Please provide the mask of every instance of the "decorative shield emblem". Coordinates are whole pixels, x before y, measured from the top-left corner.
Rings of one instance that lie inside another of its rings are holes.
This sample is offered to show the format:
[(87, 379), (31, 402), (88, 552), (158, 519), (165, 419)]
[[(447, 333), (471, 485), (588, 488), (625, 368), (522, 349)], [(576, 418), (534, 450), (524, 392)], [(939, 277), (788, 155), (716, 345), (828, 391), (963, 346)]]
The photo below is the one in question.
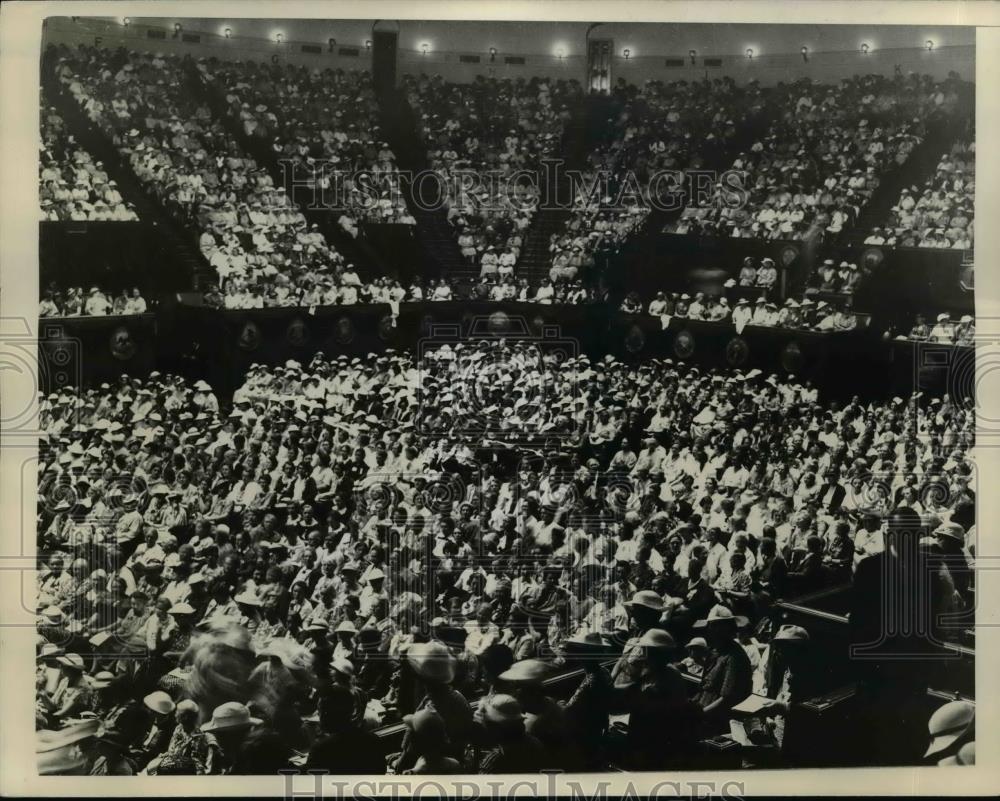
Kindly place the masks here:
[(502, 333), (506, 331), (510, 328), (510, 319), (506, 313), (502, 311), (497, 311), (489, 316), (488, 324), (489, 330), (493, 333)]
[(342, 317), (337, 321), (334, 333), (334, 337), (339, 344), (347, 344), (354, 340), (355, 335), (355, 331), (352, 321), (347, 317)]
[(796, 373), (801, 369), (803, 362), (803, 355), (800, 347), (797, 342), (790, 342), (782, 349), (780, 360), (783, 367), (788, 373)]
[(686, 329), (679, 331), (673, 342), (673, 349), (674, 353), (678, 358), (683, 359), (689, 358), (694, 352), (696, 344), (695, 339), (692, 333)]
[(378, 336), (384, 341), (388, 341), (394, 338), (396, 331), (396, 325), (392, 315), (390, 314), (386, 314), (379, 320), (378, 327)]
[(871, 270), (881, 264), (885, 257), (883, 252), (880, 248), (872, 247), (864, 250), (862, 254), (861, 263)]
[(113, 356), (117, 359), (125, 361), (130, 359), (136, 354), (137, 346), (127, 328), (123, 327), (118, 327), (112, 334), (110, 340), (110, 349)]
[(625, 346), (628, 352), (635, 354), (644, 348), (646, 340), (644, 333), (638, 325), (632, 325), (629, 330), (625, 338)]
[(297, 347), (302, 347), (308, 341), (309, 335), (308, 328), (302, 319), (296, 317), (289, 325), (286, 331), (286, 338), (289, 343)]
[(749, 345), (743, 338), (736, 336), (727, 343), (725, 351), (726, 360), (729, 365), (735, 367), (739, 367), (745, 364), (749, 357)]
[(248, 320), (244, 325), (239, 335), (238, 342), (240, 348), (247, 351), (252, 351), (259, 347), (262, 338), (259, 327), (252, 321)]
[(798, 259), (800, 252), (798, 248), (792, 245), (786, 245), (781, 250), (779, 254), (779, 260), (783, 267), (788, 267)]

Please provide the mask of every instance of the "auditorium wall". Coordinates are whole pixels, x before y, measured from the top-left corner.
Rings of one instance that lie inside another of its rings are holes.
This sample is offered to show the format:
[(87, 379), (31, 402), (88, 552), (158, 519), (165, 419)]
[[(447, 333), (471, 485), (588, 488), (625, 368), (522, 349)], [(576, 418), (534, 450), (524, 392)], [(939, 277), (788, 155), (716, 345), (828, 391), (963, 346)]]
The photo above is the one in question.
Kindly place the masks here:
[[(943, 78), (952, 70), (971, 81), (975, 73), (975, 29), (966, 27), (927, 29), (910, 26), (823, 26), (821, 38), (813, 25), (686, 25), (603, 23), (590, 32), (591, 38), (610, 38), (615, 43), (611, 77), (639, 84), (649, 79), (671, 80), (729, 76), (739, 82), (758, 80), (765, 86), (802, 77), (824, 82), (862, 73), (920, 72)], [(142, 18), (126, 26), (117, 19), (52, 17), (46, 22), (45, 43), (96, 44), (236, 60), (269, 60), (313, 67), (370, 69), (371, 21), (237, 20)], [(511, 23), (404, 21), (400, 23), (398, 74), (439, 74), (449, 81), (468, 82), (481, 75), (509, 78), (538, 76), (585, 79), (587, 23)], [(148, 39), (148, 30), (166, 32), (163, 39)], [(683, 60), (683, 65), (667, 67), (666, 59)], [(706, 66), (705, 59), (720, 59), (719, 66)], [(800, 53), (801, 46), (809, 47), (808, 61)], [(303, 52), (302, 46), (319, 48), (321, 52)], [(235, 31), (228, 40), (223, 33), (227, 26)], [(868, 54), (861, 53), (862, 41), (870, 45)], [(183, 26), (175, 38), (173, 26), (178, 22)], [(274, 38), (280, 31), (285, 39), (280, 45)], [(753, 48), (754, 56), (747, 59), (746, 48)], [(697, 51), (692, 65), (689, 50)], [(340, 52), (349, 47), (354, 55)], [(198, 35), (199, 42), (185, 40)], [(511, 56), (519, 63), (506, 63)]]

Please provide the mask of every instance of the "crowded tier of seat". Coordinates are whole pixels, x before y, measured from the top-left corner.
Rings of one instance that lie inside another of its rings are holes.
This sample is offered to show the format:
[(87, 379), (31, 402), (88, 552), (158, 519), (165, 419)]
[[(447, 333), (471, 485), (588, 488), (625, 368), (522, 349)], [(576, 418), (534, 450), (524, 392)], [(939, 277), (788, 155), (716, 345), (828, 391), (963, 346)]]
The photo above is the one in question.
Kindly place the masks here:
[(892, 207), (892, 218), (887, 226), (874, 228), (864, 244), (906, 247), (972, 249), (974, 241), (975, 160), (975, 142), (971, 139), (961, 139), (954, 142), (949, 152), (943, 155), (934, 172), (927, 180), (922, 191), (915, 186), (904, 188), (896, 205)]
[(69, 287), (64, 291), (56, 287), (44, 289), (39, 307), (39, 317), (65, 317), (145, 314), (150, 308), (137, 286), (131, 290), (122, 289), (118, 294), (95, 286), (85, 293), (82, 287)]
[(117, 182), (109, 178), (102, 162), (94, 160), (90, 153), (80, 146), (66, 129), (65, 122), (54, 108), (45, 104), (44, 99), (40, 115), (41, 135), (39, 158), (39, 196), (42, 220), (57, 221), (135, 221), (138, 217), (132, 205), (124, 200), (117, 187)]
[(341, 225), (351, 233), (362, 222), (415, 224), (403, 197), (394, 154), (379, 134), (378, 108), (368, 71), (321, 70), (286, 64), (247, 62), (219, 62), (215, 60), (198, 65), (209, 81), (224, 91), (230, 115), (238, 121), (245, 134), (266, 142), (303, 185), (311, 187), (324, 206), (341, 210)]
[(580, 99), (582, 91), (578, 81), (553, 81), (541, 79), (501, 80), (479, 76), (470, 84), (449, 83), (439, 76), (405, 75), (400, 86), (418, 119), (417, 134), (426, 146), (429, 167), (438, 174), (447, 204), (447, 217), (454, 230), (463, 256), (485, 276), (511, 277), (538, 202), (537, 191), (545, 157), (558, 158), (564, 126), (569, 118), (568, 105)]
[(61, 52), (55, 67), (58, 78), (94, 122), (111, 139), (139, 179), (175, 217), (200, 235), (199, 248), (216, 272), (221, 290), (247, 298), (245, 304), (269, 306), (298, 305), (307, 292), (342, 286), (342, 275), (349, 267), (314, 225), (311, 229), (283, 186), (275, 186), (271, 176), (241, 149), (224, 125), (187, 89), (192, 76), (180, 57), (82, 47)]
[(929, 76), (912, 74), (890, 78), (874, 74), (843, 79), (836, 85), (817, 84), (805, 79), (776, 89), (768, 104), (774, 119), (767, 133), (733, 160), (732, 169), (745, 175), (741, 188), (746, 197), (735, 203), (733, 188), (720, 183), (709, 202), (688, 209), (677, 232), (763, 239), (802, 239), (835, 235), (853, 225), (885, 174), (904, 164), (912, 150), (924, 140), (928, 121), (955, 109), (959, 102), (960, 82), (953, 78), (937, 83)]
[(761, 91), (755, 83), (740, 88), (730, 79), (696, 81), (647, 81), (641, 88), (621, 84), (612, 94), (616, 115), (609, 119), (596, 149), (588, 155), (588, 167), (577, 190), (572, 217), (567, 220), (564, 231), (551, 237), (550, 249), (553, 259), (550, 277), (556, 281), (589, 274), (602, 251), (614, 251), (640, 227), (649, 213), (651, 190), (665, 203), (667, 194), (685, 189), (685, 181), (679, 177), (658, 181), (654, 177), (668, 172), (695, 171), (714, 165), (749, 118), (761, 112)]
[[(705, 370), (656, 358), (630, 366), (614, 359), (560, 358), (533, 342), (497, 341), (434, 348), (420, 358), (397, 352), (251, 367), (231, 403), (217, 398), (209, 384), (158, 373), (41, 398), (38, 536), (45, 563), (39, 577), (38, 729), (102, 722), (97, 755), (80, 769), (98, 773), (202, 774), (265, 773), (295, 765), (341, 773), (528, 772), (544, 769), (660, 768), (683, 764), (752, 692), (774, 700), (757, 715), (782, 752), (794, 752), (796, 719), (786, 711), (805, 698), (798, 652), (812, 633), (774, 617), (775, 603), (861, 578), (887, 546), (884, 520), (911, 517), (928, 534), (918, 547), (935, 569), (935, 612), (964, 612), (973, 604), (973, 409), (946, 397), (831, 403), (807, 386), (756, 371)], [(545, 677), (581, 666), (577, 689), (560, 703), (546, 695)], [(403, 744), (390, 755), (373, 729), (405, 721)]]

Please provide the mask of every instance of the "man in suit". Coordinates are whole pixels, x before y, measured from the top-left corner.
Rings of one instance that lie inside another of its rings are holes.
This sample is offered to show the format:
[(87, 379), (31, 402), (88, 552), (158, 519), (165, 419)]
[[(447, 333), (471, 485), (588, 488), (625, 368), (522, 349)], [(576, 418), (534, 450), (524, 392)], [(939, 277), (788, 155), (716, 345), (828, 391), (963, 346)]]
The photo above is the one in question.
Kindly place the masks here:
[(846, 494), (846, 490), (840, 482), (838, 470), (833, 469), (828, 469), (824, 474), (824, 483), (821, 488), (817, 497), (818, 502), (823, 510), (830, 514), (833, 514), (838, 511)]
[(307, 461), (303, 461), (298, 465), (295, 477), (289, 488), (291, 500), (311, 504), (315, 499), (317, 493), (317, 489), (315, 481), (310, 474), (310, 466)]

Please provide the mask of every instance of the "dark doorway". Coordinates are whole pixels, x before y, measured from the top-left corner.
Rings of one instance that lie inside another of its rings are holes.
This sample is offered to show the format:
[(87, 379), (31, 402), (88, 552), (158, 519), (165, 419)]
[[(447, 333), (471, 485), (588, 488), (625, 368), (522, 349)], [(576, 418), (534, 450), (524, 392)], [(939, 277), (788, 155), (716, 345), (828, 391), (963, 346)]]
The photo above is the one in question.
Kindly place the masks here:
[(374, 87), (377, 94), (383, 96), (393, 91), (396, 83), (398, 32), (394, 31), (383, 31), (375, 30), (373, 34), (373, 46), (372, 67)]
[(610, 91), (612, 77), (611, 73), (613, 46), (613, 39), (589, 39), (588, 44), (588, 84), (591, 92), (606, 93)]

